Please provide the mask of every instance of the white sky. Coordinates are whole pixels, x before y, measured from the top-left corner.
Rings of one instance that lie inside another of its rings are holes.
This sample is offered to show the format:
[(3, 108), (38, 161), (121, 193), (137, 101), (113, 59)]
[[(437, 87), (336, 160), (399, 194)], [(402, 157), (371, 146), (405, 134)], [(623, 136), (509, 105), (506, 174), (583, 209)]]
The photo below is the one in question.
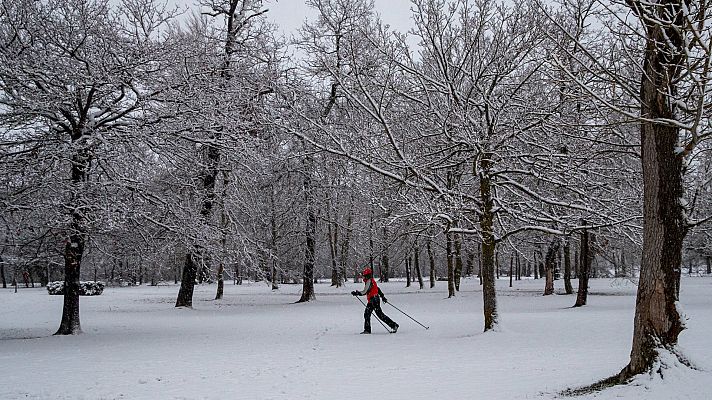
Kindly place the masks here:
[[(314, 19), (315, 13), (305, 4), (305, 0), (264, 0), (265, 7), (269, 9), (267, 18), (277, 24), (281, 32), (287, 37), (296, 32), (297, 28), (299, 28), (307, 18)], [(412, 25), (410, 8), (411, 4), (410, 0), (375, 0), (375, 7), (381, 18), (385, 23), (390, 25), (392, 29), (405, 33)], [(168, 0), (170, 4), (174, 4), (183, 7), (189, 7), (191, 11), (196, 10), (195, 0)]]
[[(266, 7), (270, 10), (268, 14), (268, 18), (277, 24), (285, 35), (289, 35), (296, 32), (296, 28), (300, 27), (307, 18), (314, 19), (315, 13), (306, 6), (304, 0), (266, 0)], [(411, 5), (410, 0), (375, 0), (376, 9), (384, 23), (391, 25), (392, 29), (405, 33), (412, 25), (410, 7)]]

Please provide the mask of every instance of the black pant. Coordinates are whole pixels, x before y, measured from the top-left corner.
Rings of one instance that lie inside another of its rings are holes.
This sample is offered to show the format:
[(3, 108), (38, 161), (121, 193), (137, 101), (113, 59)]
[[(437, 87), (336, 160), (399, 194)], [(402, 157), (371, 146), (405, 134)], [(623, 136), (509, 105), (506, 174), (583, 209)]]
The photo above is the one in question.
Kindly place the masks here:
[(395, 329), (396, 323), (383, 313), (380, 304), (380, 300), (379, 296), (374, 296), (368, 303), (365, 309), (364, 316), (364, 331), (371, 333), (371, 326), (370, 321), (372, 312), (376, 311), (375, 312), (378, 318), (391, 328), (391, 330)]

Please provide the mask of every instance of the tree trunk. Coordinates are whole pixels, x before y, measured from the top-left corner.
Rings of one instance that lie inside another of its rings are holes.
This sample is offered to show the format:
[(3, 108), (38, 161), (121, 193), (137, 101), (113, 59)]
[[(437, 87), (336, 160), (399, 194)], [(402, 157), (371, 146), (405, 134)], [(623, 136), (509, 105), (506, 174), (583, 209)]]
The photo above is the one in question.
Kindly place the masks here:
[[(91, 163), (90, 150), (86, 147), (80, 146), (71, 157), (72, 164), (71, 171), (71, 198), (67, 206), (71, 211), (71, 222), (64, 250), (65, 271), (63, 309), (60, 326), (55, 335), (71, 335), (81, 333), (79, 308), (80, 270), (82, 257), (84, 253), (87, 233), (87, 217), (84, 209), (87, 205), (83, 195), (84, 186), (88, 178), (88, 174)], [(73, 144), (77, 144), (88, 137), (84, 131), (86, 127), (82, 127), (72, 133), (71, 139)]]
[[(4, 261), (1, 256), (0, 259), (0, 280), (2, 281), (2, 285), (3, 289), (7, 289), (7, 284), (5, 272), (5, 265)], [(709, 257), (708, 259), (708, 269), (709, 267)]]
[(432, 250), (430, 237), (429, 236), (426, 244), (429, 261), (429, 266), (430, 264), (429, 274), (430, 288), (433, 288), (435, 286), (436, 278), (436, 273), (434, 256)]
[(327, 230), (330, 254), (331, 265), (332, 269), (331, 274), (331, 286), (340, 287), (342, 282), (339, 276), (339, 272), (337, 260), (338, 227), (337, 223), (332, 223), (331, 218), (331, 202), (329, 201), (327, 205)]
[[(579, 259), (578, 277), (579, 283), (578, 288), (577, 299), (574, 307), (578, 307), (586, 305), (587, 299), (589, 278), (592, 258), (590, 252), (590, 237), (587, 229), (584, 229), (581, 233)], [(582, 225), (586, 225), (586, 221), (582, 221)]]
[(459, 291), (460, 287), (461, 277), (463, 268), (462, 249), (462, 238), (460, 234), (454, 234), (453, 239), (454, 240), (455, 258), (454, 283), (456, 291)]
[(411, 263), (410, 255), (406, 255), (406, 257), (404, 261), (405, 262), (406, 280), (406, 287), (410, 287), (411, 285), (411, 267), (410, 263)]
[(481, 242), (478, 242), (478, 275), (479, 285), (483, 286), (482, 273), (482, 255)]
[(454, 263), (452, 251), (452, 233), (449, 232), (449, 225), (445, 235), (446, 239), (446, 250), (448, 281), (448, 298), (455, 296), (455, 287), (454, 280), (455, 282), (454, 269)]
[(301, 298), (298, 301), (298, 303), (315, 300), (314, 281), (315, 251), (315, 243), (317, 219), (314, 207), (314, 200), (312, 176), (313, 161), (310, 156), (306, 156), (304, 161), (305, 167), (303, 185), (305, 196), (306, 210), (306, 223), (305, 236), (306, 240), (305, 255), (305, 259), (303, 271), (303, 286)]
[[(373, 238), (374, 212), (371, 205), (369, 213), (369, 231), (368, 229), (369, 235), (369, 266), (375, 273), (375, 269), (374, 242)], [(355, 283), (358, 283), (358, 276), (359, 272), (357, 268), (355, 278)]]
[(424, 285), (422, 273), (420, 268), (419, 259), (419, 249), (416, 241), (414, 252), (414, 262), (415, 270), (419, 285), (420, 290), (424, 289)]
[(570, 241), (568, 237), (566, 237), (564, 247), (564, 278), (565, 290), (566, 294), (572, 294), (573, 290), (571, 282), (571, 266), (570, 245)]
[[(192, 299), (196, 277), (200, 279), (201, 284), (204, 277), (204, 271), (207, 265), (203, 251), (194, 245), (192, 250), (187, 251), (186, 259), (183, 270), (180, 287), (176, 303), (176, 307), (192, 307)], [(200, 174), (200, 179), (202, 183), (202, 188), (205, 193), (201, 207), (200, 214), (202, 223), (207, 224), (210, 219), (216, 198), (215, 189), (220, 159), (220, 152), (219, 148), (213, 145), (208, 145), (206, 150), (207, 160), (207, 169)]]
[(466, 252), (467, 256), (466, 263), (466, 271), (465, 276), (470, 277), (474, 276), (474, 260), (475, 254), (471, 249)]
[(494, 233), (494, 203), (492, 195), (492, 185), (489, 173), (492, 161), (492, 154), (486, 153), (480, 160), (480, 171), (479, 175), (480, 181), (480, 191), (481, 207), (480, 226), (482, 234), (482, 250), (481, 259), (483, 292), (484, 331), (494, 329), (498, 321), (495, 279), (494, 275), (496, 243)]
[(382, 226), (383, 241), (382, 258), (381, 267), (381, 271), (380, 282), (388, 282), (390, 273), (389, 267), (388, 244), (388, 232), (387, 225)]
[(545, 263), (545, 285), (544, 296), (554, 294), (554, 272), (555, 266), (557, 262), (559, 246), (559, 239), (554, 239), (551, 243), (547, 252)]
[(353, 202), (353, 198), (349, 207), (348, 217), (347, 215), (346, 233), (343, 238), (341, 244), (341, 249), (339, 255), (340, 271), (340, 275), (342, 279), (342, 282), (346, 282), (347, 278), (347, 270), (349, 249), (352, 232), (352, 226)]
[[(712, 275), (712, 256), (707, 256), (706, 259), (706, 271), (707, 275)], [(4, 284), (4, 280), (3, 278), (3, 282)]]
[[(672, 98), (677, 92), (677, 79), (680, 75), (686, 52), (685, 41), (680, 34), (686, 22), (686, 8), (681, 1), (665, 2), (665, 7), (649, 7), (634, 1), (634, 9), (648, 29), (641, 87), (641, 116), (646, 119), (641, 123), (641, 152), (643, 179), (643, 248), (634, 322), (633, 341), (629, 364), (618, 374), (621, 381), (650, 370), (663, 350), (673, 351), (684, 326), (676, 303), (679, 299), (679, 286), (681, 271), (683, 242), (687, 232), (686, 213), (683, 205), (684, 159), (679, 150), (680, 128), (672, 124), (654, 123), (656, 119), (676, 120)], [(658, 21), (671, 21), (666, 25), (661, 25)]]
[(186, 255), (182, 273), (181, 284), (175, 307), (192, 307), (192, 299), (194, 290), (196, 275), (197, 277), (198, 267), (195, 261), (199, 260), (200, 255), (197, 251), (195, 252), (189, 251)]
[(574, 253), (574, 257), (573, 259), (574, 263), (573, 268), (573, 276), (579, 277), (579, 261), (580, 259), (579, 252), (577, 249)]
[(534, 278), (535, 280), (539, 279), (538, 268), (538, 263), (536, 250), (533, 254), (533, 263), (532, 267), (534, 271)]
[(224, 264), (221, 262), (219, 265), (217, 275), (217, 289), (216, 293), (215, 300), (218, 300), (223, 298), (224, 290)]
[(514, 255), (510, 256), (510, 260), (509, 277), (509, 287), (512, 287), (513, 285), (513, 273), (514, 259)]

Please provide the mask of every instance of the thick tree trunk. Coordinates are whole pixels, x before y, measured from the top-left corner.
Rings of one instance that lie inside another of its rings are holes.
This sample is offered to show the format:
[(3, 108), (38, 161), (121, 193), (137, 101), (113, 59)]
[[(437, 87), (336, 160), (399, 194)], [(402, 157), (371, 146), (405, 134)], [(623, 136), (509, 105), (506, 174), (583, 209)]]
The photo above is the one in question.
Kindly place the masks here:
[[(578, 307), (586, 305), (587, 301), (588, 287), (592, 258), (590, 246), (590, 237), (588, 230), (584, 229), (581, 233), (579, 259), (579, 266), (577, 299), (574, 307)], [(586, 221), (582, 221), (582, 225), (586, 225)]]
[(181, 278), (181, 284), (175, 307), (192, 307), (192, 300), (198, 268), (197, 262), (200, 258), (200, 254), (197, 252), (188, 252), (186, 255)]
[(544, 295), (550, 295), (554, 293), (554, 274), (555, 266), (557, 262), (559, 246), (559, 239), (554, 239), (549, 246), (546, 257), (545, 262), (545, 286)]
[(305, 236), (306, 240), (305, 255), (305, 259), (303, 273), (303, 287), (301, 296), (297, 303), (315, 300), (314, 281), (315, 251), (315, 243), (317, 219), (314, 207), (314, 199), (312, 179), (312, 159), (308, 155), (305, 159), (305, 168), (303, 185), (305, 196), (306, 210), (306, 225)]
[[(90, 151), (85, 147), (80, 147), (72, 157), (71, 178), (71, 186), (72, 192), (70, 201), (67, 205), (72, 211), (70, 228), (64, 251), (65, 271), (64, 284), (64, 293), (62, 319), (58, 330), (54, 335), (71, 335), (81, 333), (79, 305), (80, 271), (82, 257), (84, 253), (87, 233), (87, 219), (85, 207), (86, 203), (83, 195), (84, 185), (87, 180), (91, 161)], [(74, 145), (85, 139), (84, 126), (77, 131), (73, 132), (71, 140)]]
[[(186, 257), (181, 280), (181, 284), (177, 298), (176, 307), (192, 307), (192, 299), (196, 277), (202, 283), (207, 265), (205, 257), (202, 250), (195, 248), (188, 251)], [(206, 169), (200, 176), (202, 187), (205, 193), (200, 212), (202, 223), (207, 224), (210, 219), (216, 198), (215, 187), (220, 159), (220, 151), (215, 145), (208, 145), (206, 150), (207, 160), (207, 165)]]
[(436, 278), (436, 273), (434, 256), (432, 250), (431, 244), (431, 240), (429, 237), (426, 244), (429, 260), (429, 274), (430, 288), (433, 288), (435, 286)]
[(565, 290), (566, 294), (572, 294), (573, 290), (571, 282), (571, 264), (570, 245), (570, 241), (567, 236), (564, 246), (564, 278)]
[[(685, 212), (683, 204), (684, 163), (683, 156), (679, 150), (680, 128), (671, 124), (655, 123), (656, 119), (675, 120), (674, 101), (669, 97), (677, 94), (676, 79), (680, 74), (686, 50), (684, 41), (680, 34), (686, 22), (684, 15), (686, 9), (681, 1), (665, 2), (665, 7), (649, 8), (636, 3), (640, 8), (636, 9), (647, 28), (647, 39), (641, 87), (641, 116), (646, 119), (641, 123), (641, 148), (643, 180), (643, 248), (634, 322), (633, 341), (629, 364), (618, 374), (621, 381), (650, 370), (663, 350), (673, 351), (684, 326), (676, 304), (679, 299), (679, 286), (681, 271), (683, 242), (687, 231)], [(669, 25), (662, 26), (654, 21), (672, 21)]]
[(481, 265), (482, 271), (483, 293), (484, 331), (494, 329), (498, 321), (495, 279), (495, 259), (496, 243), (494, 233), (494, 203), (492, 195), (492, 185), (489, 173), (491, 165), (492, 154), (485, 154), (480, 161), (480, 193), (481, 207), (480, 226), (482, 234), (482, 244)]

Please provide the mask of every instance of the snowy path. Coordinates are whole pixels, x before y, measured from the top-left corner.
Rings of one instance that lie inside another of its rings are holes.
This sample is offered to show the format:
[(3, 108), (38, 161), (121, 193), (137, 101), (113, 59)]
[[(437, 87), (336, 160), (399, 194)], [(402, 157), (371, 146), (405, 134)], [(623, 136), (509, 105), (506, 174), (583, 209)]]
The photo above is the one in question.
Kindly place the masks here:
[[(213, 302), (215, 285), (197, 287), (193, 310), (174, 309), (176, 286), (121, 288), (108, 288), (102, 296), (81, 299), (83, 334), (76, 337), (53, 337), (61, 312), (61, 297), (47, 296), (45, 289), (0, 290), (0, 399), (340, 399), (363, 398), (396, 399), (550, 399), (567, 387), (588, 384), (617, 372), (626, 362), (630, 346), (635, 287), (625, 281), (593, 280), (587, 308), (570, 309), (574, 296), (540, 296), (543, 281), (521, 281), (511, 290), (506, 280), (498, 281), (502, 326), (499, 332), (482, 334), (481, 289), (475, 280), (466, 280), (457, 298), (447, 300), (445, 283), (439, 281), (435, 289), (404, 288), (404, 282), (392, 282), (381, 286), (391, 301), (431, 327), (427, 332), (387, 305), (383, 310), (402, 326), (397, 334), (389, 335), (374, 321), (374, 336), (358, 335), (362, 327), (362, 306), (347, 293), (358, 286), (351, 283), (341, 290), (318, 284), (316, 303), (293, 305), (301, 286), (285, 284), (274, 294), (264, 284), (226, 286), (225, 300)], [(703, 369), (712, 371), (712, 350), (709, 333), (712, 328), (712, 278), (692, 278), (683, 281), (682, 303), (691, 320), (680, 341), (687, 354)], [(712, 399), (712, 373), (676, 368), (663, 384), (659, 379), (641, 379), (638, 384), (611, 390), (587, 397), (599, 399)]]

